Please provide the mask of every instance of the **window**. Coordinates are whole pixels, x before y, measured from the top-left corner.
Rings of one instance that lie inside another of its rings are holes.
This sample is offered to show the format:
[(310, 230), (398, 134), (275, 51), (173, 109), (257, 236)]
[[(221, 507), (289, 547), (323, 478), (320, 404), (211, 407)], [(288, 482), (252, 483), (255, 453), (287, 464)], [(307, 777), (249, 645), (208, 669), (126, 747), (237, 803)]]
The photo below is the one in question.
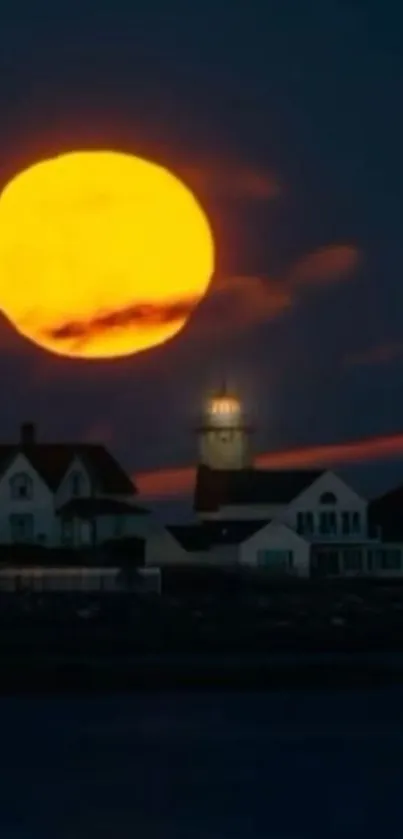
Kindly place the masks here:
[(314, 530), (314, 518), (312, 512), (297, 512), (297, 529), (298, 533), (303, 534), (313, 534)]
[(349, 512), (343, 512), (342, 515), (342, 531), (343, 535), (349, 535), (351, 531), (350, 528), (350, 516)]
[(293, 568), (293, 552), (285, 550), (268, 550), (264, 549), (257, 552), (257, 563), (259, 567), (263, 567), (269, 570), (277, 572), (286, 572)]
[(342, 531), (343, 535), (357, 534), (361, 533), (361, 517), (360, 513), (356, 511), (352, 512), (346, 511), (342, 513)]
[(78, 471), (72, 472), (70, 477), (71, 493), (74, 496), (81, 496), (83, 492), (83, 478), (82, 474)]
[(363, 567), (363, 563), (362, 552), (360, 549), (351, 549), (343, 551), (343, 563), (344, 571), (351, 572), (356, 572), (361, 571)]
[(68, 545), (72, 544), (73, 540), (73, 521), (61, 521), (61, 539), (63, 545)]
[(335, 494), (331, 492), (326, 492), (321, 495), (321, 496), (319, 500), (321, 504), (336, 504), (337, 500)]
[(376, 552), (377, 556), (377, 564), (378, 570), (391, 571), (395, 571), (400, 570), (401, 566), (401, 553), (399, 549), (384, 549)]
[(351, 532), (355, 534), (359, 533), (361, 529), (361, 518), (359, 512), (352, 512), (352, 517)]
[(319, 530), (322, 535), (335, 535), (337, 532), (337, 520), (335, 512), (323, 512), (320, 514), (319, 525)]
[(10, 492), (13, 500), (27, 500), (32, 498), (33, 492), (33, 482), (29, 475), (25, 473), (20, 473), (13, 476), (10, 480)]
[(24, 543), (33, 541), (34, 535), (34, 519), (32, 515), (28, 514), (12, 514), (10, 517), (10, 529), (12, 541), (16, 543)]

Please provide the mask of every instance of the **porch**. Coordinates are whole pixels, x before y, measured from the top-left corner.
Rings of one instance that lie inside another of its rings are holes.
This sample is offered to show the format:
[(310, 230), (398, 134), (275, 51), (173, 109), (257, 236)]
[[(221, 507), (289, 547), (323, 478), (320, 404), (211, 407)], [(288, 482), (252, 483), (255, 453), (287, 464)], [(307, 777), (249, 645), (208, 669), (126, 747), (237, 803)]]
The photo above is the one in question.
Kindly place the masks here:
[(315, 545), (311, 546), (311, 577), (368, 576), (395, 576), (403, 573), (403, 551), (400, 545), (374, 545), (373, 541), (369, 543), (341, 544), (331, 546), (327, 544)]

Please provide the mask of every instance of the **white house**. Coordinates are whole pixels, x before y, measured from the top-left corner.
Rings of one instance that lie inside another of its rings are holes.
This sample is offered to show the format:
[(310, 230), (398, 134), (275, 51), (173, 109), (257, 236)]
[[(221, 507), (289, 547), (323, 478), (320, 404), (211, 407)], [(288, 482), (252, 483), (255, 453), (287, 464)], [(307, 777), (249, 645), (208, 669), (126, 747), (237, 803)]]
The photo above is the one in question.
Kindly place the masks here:
[(204, 522), (192, 525), (172, 526), (170, 531), (188, 555), (188, 563), (200, 565), (212, 565), (222, 567), (242, 566), (246, 568), (262, 568), (273, 573), (304, 577), (310, 576), (310, 543), (283, 522), (247, 519), (241, 520), (230, 519)]
[[(147, 570), (172, 565), (208, 565), (262, 568), (271, 573), (298, 576), (351, 576), (368, 575), (395, 576), (403, 573), (403, 486), (370, 503), (332, 470), (275, 470), (254, 468), (251, 452), (250, 427), (244, 420), (239, 401), (225, 393), (210, 399), (199, 433), (200, 446), (194, 498), (196, 521), (189, 525), (165, 526), (138, 502), (136, 486), (104, 446), (91, 444), (50, 444), (37, 441), (33, 424), (23, 424), (19, 443), (0, 446), (0, 590), (29, 582), (31, 588), (115, 589), (120, 586), (122, 565), (136, 567), (140, 561)], [(18, 546), (18, 563), (8, 561), (12, 545)], [(70, 552), (55, 566), (56, 550)], [(23, 546), (40, 551), (28, 560)], [(87, 558), (84, 567), (78, 554), (84, 552)]]
[[(403, 528), (401, 544), (383, 540), (381, 523), (372, 515), (367, 499), (358, 493), (333, 471), (325, 469), (276, 470), (255, 468), (252, 461), (251, 428), (244, 418), (240, 401), (225, 391), (208, 400), (202, 422), (199, 426), (199, 464), (197, 472), (193, 507), (200, 521), (191, 526), (170, 528), (172, 534), (186, 552), (189, 562), (216, 564), (231, 563), (300, 575), (324, 576), (395, 575), (403, 572)], [(168, 561), (175, 561), (172, 550)], [(400, 507), (403, 514), (403, 491)]]
[[(309, 573), (316, 576), (365, 575), (379, 574), (393, 576), (403, 572), (403, 528), (400, 526), (400, 542), (396, 531), (393, 539), (390, 530), (386, 532), (374, 515), (372, 505), (332, 471), (278, 470), (251, 469), (239, 471), (222, 471), (200, 466), (197, 475), (195, 505), (202, 528), (222, 522), (228, 527), (228, 522), (272, 522), (267, 528), (259, 531), (259, 542), (265, 540), (269, 558), (275, 549), (273, 539), (275, 526), (279, 543), (284, 537), (284, 550), (288, 550), (289, 532), (301, 537), (309, 550)], [(259, 548), (255, 549), (254, 540), (247, 539), (237, 561), (251, 565), (267, 565)]]
[(92, 444), (54, 444), (37, 442), (34, 425), (24, 424), (21, 429), (20, 441), (16, 444), (0, 445), (0, 544), (38, 544), (50, 547), (78, 547), (111, 539), (135, 535), (143, 529), (142, 521), (148, 512), (136, 504), (136, 488), (124, 471), (104, 446)]
[[(145, 543), (147, 534), (151, 529), (148, 510), (136, 504), (136, 487), (105, 446), (92, 444), (55, 444), (38, 442), (33, 424), (23, 424), (18, 444), (0, 445), (0, 590), (26, 587), (38, 590), (115, 590), (120, 587), (122, 579), (120, 557), (116, 561), (99, 548), (110, 543), (127, 543), (129, 556), (123, 560), (135, 564), (145, 559)], [(85, 554), (85, 561), (78, 556), (80, 552)], [(73, 556), (78, 548), (77, 561)]]

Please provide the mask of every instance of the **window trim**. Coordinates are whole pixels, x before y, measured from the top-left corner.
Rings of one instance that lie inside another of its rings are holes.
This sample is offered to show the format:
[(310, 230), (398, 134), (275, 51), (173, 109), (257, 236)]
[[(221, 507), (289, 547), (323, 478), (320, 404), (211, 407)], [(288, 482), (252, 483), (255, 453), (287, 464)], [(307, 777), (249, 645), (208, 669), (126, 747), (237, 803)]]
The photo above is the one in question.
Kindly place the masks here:
[[(18, 472), (11, 476), (9, 480), (9, 484), (11, 499), (15, 501), (28, 501), (33, 499), (33, 481), (30, 475), (26, 472)], [(18, 485), (20, 486), (26, 487), (27, 491), (26, 494), (18, 494)], [(22, 481), (22, 483), (18, 483)]]
[(325, 536), (333, 536), (337, 535), (338, 531), (338, 524), (337, 517), (336, 513), (332, 510), (326, 510), (320, 512), (319, 517), (319, 531), (320, 535)]
[(313, 511), (297, 511), (297, 532), (301, 535), (305, 535), (310, 536), (315, 533), (315, 519)]

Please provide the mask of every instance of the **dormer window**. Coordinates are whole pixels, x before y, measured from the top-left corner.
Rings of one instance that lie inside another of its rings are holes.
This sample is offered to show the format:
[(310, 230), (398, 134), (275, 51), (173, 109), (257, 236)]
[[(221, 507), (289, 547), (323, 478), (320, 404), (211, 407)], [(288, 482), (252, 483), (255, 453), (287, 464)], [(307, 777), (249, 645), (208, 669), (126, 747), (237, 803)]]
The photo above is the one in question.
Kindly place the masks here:
[(76, 497), (82, 495), (83, 491), (83, 475), (78, 471), (76, 471), (71, 474), (70, 478), (71, 494)]
[(337, 503), (337, 499), (334, 493), (330, 492), (324, 492), (320, 497), (320, 504), (330, 505), (331, 504), (335, 504)]
[(31, 477), (25, 473), (19, 473), (10, 478), (10, 492), (12, 500), (28, 500), (32, 498), (33, 494), (33, 483)]

